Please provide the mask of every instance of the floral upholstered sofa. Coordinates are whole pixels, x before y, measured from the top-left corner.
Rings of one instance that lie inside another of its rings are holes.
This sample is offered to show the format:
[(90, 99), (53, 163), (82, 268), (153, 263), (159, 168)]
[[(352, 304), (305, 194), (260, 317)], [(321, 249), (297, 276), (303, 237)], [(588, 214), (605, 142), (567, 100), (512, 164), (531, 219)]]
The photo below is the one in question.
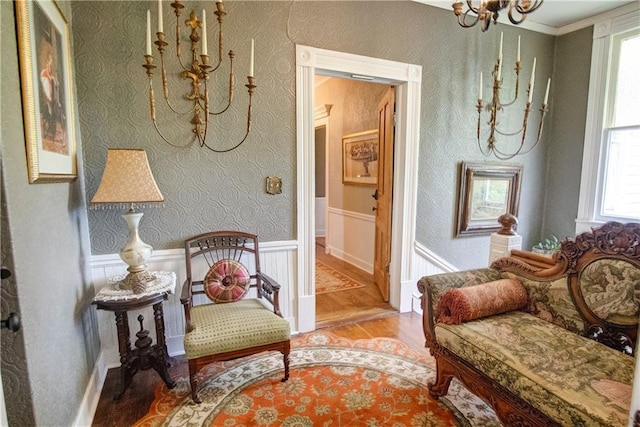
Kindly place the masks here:
[(435, 398), (446, 395), (452, 378), (456, 377), (470, 390), (492, 406), (503, 423), (508, 426), (628, 426), (640, 309), (640, 224), (607, 223), (601, 227), (563, 242), (560, 250), (549, 259), (524, 252), (497, 260), (489, 268), (422, 277), (417, 285), (422, 293), (423, 320), (426, 343), (437, 362), (436, 380), (428, 388)]

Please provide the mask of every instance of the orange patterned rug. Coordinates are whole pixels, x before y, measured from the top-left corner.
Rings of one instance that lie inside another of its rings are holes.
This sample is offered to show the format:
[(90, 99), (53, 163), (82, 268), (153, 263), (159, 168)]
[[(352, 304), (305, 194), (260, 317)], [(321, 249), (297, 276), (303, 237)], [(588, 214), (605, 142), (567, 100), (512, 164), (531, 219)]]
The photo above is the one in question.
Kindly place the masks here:
[(360, 283), (324, 264), (316, 260), (315, 280), (316, 282), (316, 294), (320, 294), (344, 290), (360, 288), (364, 287), (365, 285)]
[(196, 405), (191, 402), (188, 378), (179, 378), (174, 389), (169, 391), (161, 381), (155, 391), (156, 397), (147, 415), (137, 422), (135, 426), (288, 426), (292, 427), (321, 426), (408, 426), (501, 426), (489, 407), (454, 380), (447, 396), (437, 401), (429, 397), (426, 382), (434, 379), (434, 360), (425, 353), (417, 353), (398, 340), (385, 338), (352, 341), (326, 332), (315, 332), (294, 338), (290, 357), (291, 371), (289, 380), (282, 384), (282, 357), (280, 353), (267, 353), (220, 364), (213, 364), (202, 369), (199, 395), (204, 403)]

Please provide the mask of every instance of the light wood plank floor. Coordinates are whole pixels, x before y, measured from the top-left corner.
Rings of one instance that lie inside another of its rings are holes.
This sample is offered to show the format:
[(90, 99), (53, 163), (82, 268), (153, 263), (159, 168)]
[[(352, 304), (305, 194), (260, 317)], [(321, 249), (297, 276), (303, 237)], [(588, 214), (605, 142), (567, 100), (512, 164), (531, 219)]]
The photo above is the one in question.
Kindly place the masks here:
[(384, 302), (380, 293), (373, 279), (373, 275), (362, 270), (347, 262), (325, 253), (324, 238), (318, 238), (316, 246), (316, 259), (358, 282), (366, 285), (362, 288), (320, 294), (316, 295), (316, 329), (333, 325), (359, 321), (398, 313), (388, 303)]

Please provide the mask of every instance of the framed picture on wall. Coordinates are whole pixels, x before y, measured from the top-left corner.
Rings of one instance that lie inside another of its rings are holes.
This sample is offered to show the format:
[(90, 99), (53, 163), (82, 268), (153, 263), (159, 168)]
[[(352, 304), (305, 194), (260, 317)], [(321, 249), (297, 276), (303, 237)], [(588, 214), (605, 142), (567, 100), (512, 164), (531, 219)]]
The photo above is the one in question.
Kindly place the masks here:
[(343, 148), (343, 184), (365, 185), (377, 186), (378, 164), (378, 130), (375, 129), (348, 135), (342, 137)]
[(456, 233), (456, 237), (489, 234), (500, 230), (501, 226), (498, 222), (498, 218), (506, 212), (517, 216), (518, 212), (520, 189), (523, 165), (519, 164), (489, 163), (472, 163), (462, 162), (460, 166), (460, 184), (458, 196), (458, 213)]
[(75, 119), (73, 91), (69, 25), (55, 1), (47, 0), (20, 0), (15, 2), (18, 34), (18, 41), (23, 110), (29, 179), (31, 183), (71, 181), (77, 177), (76, 153), (74, 123)]

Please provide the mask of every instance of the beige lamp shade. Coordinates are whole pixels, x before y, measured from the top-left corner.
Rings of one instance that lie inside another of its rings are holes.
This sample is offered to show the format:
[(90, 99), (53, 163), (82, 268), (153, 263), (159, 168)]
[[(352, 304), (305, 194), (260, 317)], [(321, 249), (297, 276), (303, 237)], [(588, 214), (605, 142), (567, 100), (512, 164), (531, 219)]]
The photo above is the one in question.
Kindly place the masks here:
[(103, 203), (140, 203), (163, 202), (164, 198), (159, 189), (152, 174), (145, 151), (141, 149), (108, 149), (107, 161), (101, 182), (91, 202), (96, 204)]

